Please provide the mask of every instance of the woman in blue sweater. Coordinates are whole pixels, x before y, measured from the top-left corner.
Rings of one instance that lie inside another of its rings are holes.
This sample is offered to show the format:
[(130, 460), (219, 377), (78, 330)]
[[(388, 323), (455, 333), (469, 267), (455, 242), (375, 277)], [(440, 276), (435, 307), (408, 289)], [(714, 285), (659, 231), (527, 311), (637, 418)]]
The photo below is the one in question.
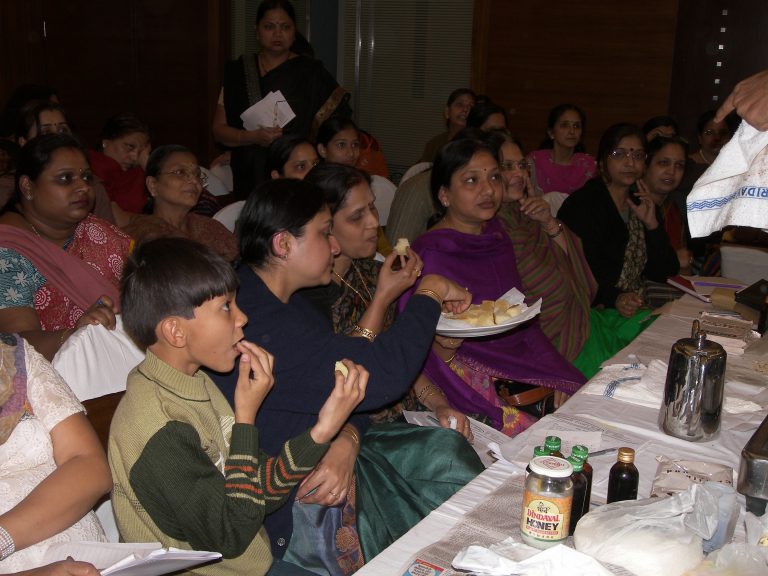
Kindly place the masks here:
[[(289, 505), (265, 519), (276, 557), (285, 556), (307, 568), (335, 574), (351, 573), (408, 529), (483, 469), (475, 453), (461, 435), (452, 430), (405, 427), (391, 445), (419, 445), (405, 457), (401, 449), (396, 458), (380, 450), (366, 451), (366, 433), (370, 425), (368, 414), (400, 399), (418, 375), (432, 341), (442, 305), (455, 311), (467, 308), (472, 296), (463, 288), (439, 275), (423, 276), (410, 303), (385, 333), (359, 338), (334, 333), (328, 319), (296, 291), (329, 283), (337, 244), (331, 233), (332, 218), (322, 193), (308, 182), (276, 179), (259, 187), (246, 203), (240, 218), (240, 284), (237, 304), (252, 320), (244, 329), (246, 338), (267, 349), (275, 358), (275, 385), (256, 418), (265, 451), (277, 451), (284, 441), (315, 418), (333, 382), (334, 363), (345, 357), (365, 366), (370, 375), (366, 397), (318, 466), (296, 490), (293, 511)], [(235, 374), (213, 376), (225, 395), (233, 396)], [(398, 474), (404, 482), (388, 490), (381, 483)], [(411, 266), (404, 272), (419, 277), (422, 270)]]

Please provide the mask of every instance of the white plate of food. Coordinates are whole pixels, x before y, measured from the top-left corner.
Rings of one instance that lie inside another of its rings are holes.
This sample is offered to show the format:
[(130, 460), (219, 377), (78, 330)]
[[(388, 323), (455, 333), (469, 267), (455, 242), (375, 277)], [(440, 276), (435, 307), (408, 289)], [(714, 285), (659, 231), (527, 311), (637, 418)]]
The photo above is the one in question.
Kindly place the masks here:
[(442, 314), (436, 329), (438, 334), (449, 337), (468, 338), (495, 335), (509, 330), (522, 323), (526, 322), (540, 313), (541, 305), (541, 298), (531, 306), (527, 306), (524, 301), (524, 295), (514, 287), (494, 301), (488, 299), (480, 304), (474, 304), (465, 312), (457, 315), (445, 313)]

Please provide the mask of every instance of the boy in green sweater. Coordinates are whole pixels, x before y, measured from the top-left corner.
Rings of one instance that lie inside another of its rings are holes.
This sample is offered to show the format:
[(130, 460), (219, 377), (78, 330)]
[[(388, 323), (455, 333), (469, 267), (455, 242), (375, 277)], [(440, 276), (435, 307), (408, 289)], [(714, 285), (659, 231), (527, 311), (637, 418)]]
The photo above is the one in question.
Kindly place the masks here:
[[(195, 573), (208, 575), (227, 574), (305, 573), (299, 568), (282, 562), (273, 564), (268, 537), (262, 525), (264, 515), (281, 506), (293, 487), (313, 469), (356, 405), (363, 399), (368, 376), (364, 368), (344, 360), (348, 375), (336, 371), (336, 384), (311, 430), (285, 443), (278, 457), (270, 457), (259, 451), (255, 415), (273, 383), (271, 354), (242, 339), (246, 318), (235, 303), (238, 277), (228, 263), (206, 247), (186, 239), (168, 238), (147, 242), (136, 249), (125, 266), (121, 294), (121, 310), (126, 330), (146, 353), (146, 359), (129, 374), (126, 393), (116, 411), (110, 428), (109, 461), (114, 482), (112, 501), (122, 540), (139, 542), (160, 541), (164, 546), (221, 552), (223, 560), (193, 569)], [(200, 366), (230, 372), (239, 354), (239, 373), (233, 410)]]

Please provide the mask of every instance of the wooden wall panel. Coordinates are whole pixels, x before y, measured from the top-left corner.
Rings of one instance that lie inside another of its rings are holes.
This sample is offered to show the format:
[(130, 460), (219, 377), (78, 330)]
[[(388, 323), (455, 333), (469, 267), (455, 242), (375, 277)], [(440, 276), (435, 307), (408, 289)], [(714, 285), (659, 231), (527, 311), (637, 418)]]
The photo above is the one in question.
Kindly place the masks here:
[(43, 57), (42, 30), (42, 8), (40, 0), (0, 0), (0, 57), (0, 107), (4, 105), (16, 86), (25, 83), (43, 83), (45, 71), (42, 65)]
[(679, 0), (679, 15), (676, 36), (674, 71), (670, 104), (670, 112), (679, 122), (682, 135), (691, 140), (693, 150), (697, 148), (696, 122), (699, 115), (710, 109), (717, 108), (740, 80), (768, 67), (768, 52), (765, 48), (763, 39), (768, 28), (768, 4), (763, 0)]
[(487, 56), (476, 63), (484, 69), (473, 73), (476, 91), (488, 95), (511, 112), (510, 127), (521, 138), (527, 150), (535, 149), (545, 135), (546, 120), (549, 109), (560, 103), (571, 102), (580, 106), (587, 115), (586, 147), (589, 152), (595, 153), (601, 132), (614, 122), (625, 121), (641, 123), (651, 116), (666, 113), (670, 93), (677, 8), (677, 2), (669, 0), (650, 0), (635, 3), (623, 2), (552, 0), (546, 3), (535, 1), (480, 0), (476, 5), (475, 18), (488, 21), (475, 23), (475, 30), (486, 28), (488, 36), (475, 42), (475, 51), (484, 50)]
[[(0, 5), (0, 46), (5, 57), (0, 64), (0, 102), (4, 102), (17, 84), (29, 82), (51, 85), (55, 88), (84, 140), (90, 146), (97, 145), (100, 128), (109, 116), (120, 111), (134, 111), (151, 126), (154, 145), (172, 142), (188, 145), (205, 164), (216, 154), (210, 128), (228, 48), (228, 0), (126, 0), (122, 2), (105, 2), (96, 0), (1, 0)], [(41, 36), (45, 19), (47, 36)]]

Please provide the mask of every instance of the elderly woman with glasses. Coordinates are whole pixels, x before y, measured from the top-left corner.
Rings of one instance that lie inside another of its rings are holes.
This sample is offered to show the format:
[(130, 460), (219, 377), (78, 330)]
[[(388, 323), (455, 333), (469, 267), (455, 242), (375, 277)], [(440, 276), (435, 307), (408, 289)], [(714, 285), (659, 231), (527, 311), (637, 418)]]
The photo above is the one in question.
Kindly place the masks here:
[(625, 318), (634, 317), (644, 304), (643, 287), (646, 278), (660, 283), (679, 272), (678, 258), (671, 246), (655, 205), (647, 189), (638, 189), (636, 182), (643, 176), (646, 156), (644, 136), (636, 126), (628, 124), (619, 124), (609, 127), (601, 138), (598, 151), (599, 176), (589, 181), (565, 200), (558, 213), (558, 218), (580, 237), (588, 263), (599, 287), (592, 305), (607, 308), (614, 308)]
[(161, 237), (185, 237), (204, 244), (229, 261), (234, 261), (238, 253), (236, 238), (223, 224), (210, 218), (190, 212), (198, 203), (206, 178), (199, 166), (195, 155), (187, 148), (177, 145), (165, 145), (154, 150), (147, 161), (145, 185), (151, 199), (147, 208), (148, 214), (134, 214), (122, 213), (123, 220), (120, 224), (123, 230), (135, 239), (137, 243)]

